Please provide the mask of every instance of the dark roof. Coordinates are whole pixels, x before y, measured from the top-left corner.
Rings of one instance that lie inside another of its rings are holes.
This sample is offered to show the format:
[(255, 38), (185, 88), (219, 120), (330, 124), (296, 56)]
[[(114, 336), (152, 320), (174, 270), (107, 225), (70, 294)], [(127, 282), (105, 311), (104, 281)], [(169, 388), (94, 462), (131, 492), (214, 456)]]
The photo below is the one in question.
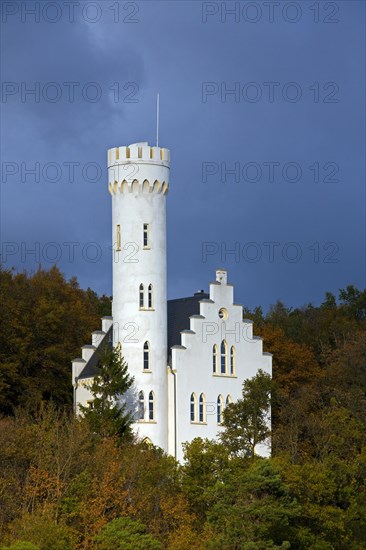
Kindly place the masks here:
[[(89, 360), (80, 374), (79, 379), (84, 379), (93, 377), (97, 372), (98, 367), (100, 358), (100, 355), (97, 350), (101, 350), (106, 344), (108, 347), (112, 347), (113, 335), (113, 324), (111, 326), (103, 338), (99, 345), (97, 349), (90, 358)], [(92, 346), (83, 346), (86, 347), (94, 347)]]
[(180, 333), (181, 331), (190, 329), (190, 322), (189, 317), (200, 313), (199, 300), (208, 299), (210, 295), (201, 290), (190, 297), (171, 300), (168, 301), (167, 309), (168, 323), (168, 356), (170, 356), (170, 348), (175, 345), (181, 345), (181, 337)]
[[(171, 346), (181, 346), (181, 331), (190, 329), (190, 323), (189, 316), (200, 315), (200, 309), (199, 302), (202, 300), (208, 300), (210, 295), (202, 291), (198, 291), (191, 297), (169, 300), (167, 304), (168, 330), (168, 358), (171, 356)], [(113, 333), (113, 324), (104, 337), (97, 350), (91, 357), (80, 374), (79, 379), (84, 379), (93, 377), (97, 373), (97, 369), (99, 364), (99, 355), (98, 350), (105, 344), (112, 347)], [(91, 346), (83, 346), (86, 347), (93, 347)]]

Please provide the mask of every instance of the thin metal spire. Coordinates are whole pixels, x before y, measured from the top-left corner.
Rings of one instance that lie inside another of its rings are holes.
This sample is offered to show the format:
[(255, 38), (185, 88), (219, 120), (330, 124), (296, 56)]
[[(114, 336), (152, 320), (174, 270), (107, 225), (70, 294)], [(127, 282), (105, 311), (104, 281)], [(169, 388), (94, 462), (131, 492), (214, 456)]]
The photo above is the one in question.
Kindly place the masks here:
[(157, 105), (156, 103), (157, 113), (156, 130), (156, 145), (158, 148), (159, 144), (159, 110), (160, 104), (159, 97), (159, 93), (157, 93)]

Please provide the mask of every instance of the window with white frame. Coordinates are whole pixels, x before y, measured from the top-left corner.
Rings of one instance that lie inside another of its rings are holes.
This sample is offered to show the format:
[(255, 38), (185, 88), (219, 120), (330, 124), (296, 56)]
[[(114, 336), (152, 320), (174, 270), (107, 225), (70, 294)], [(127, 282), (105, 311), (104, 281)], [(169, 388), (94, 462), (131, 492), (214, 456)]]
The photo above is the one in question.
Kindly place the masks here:
[(215, 344), (213, 347), (213, 353), (212, 357), (213, 365), (213, 373), (216, 374), (218, 370), (218, 346)]
[(227, 344), (225, 340), (223, 340), (221, 344), (220, 354), (221, 358), (221, 374), (226, 374), (227, 372)]
[(144, 285), (141, 283), (139, 287), (139, 308), (142, 309), (144, 308)]
[(235, 346), (231, 346), (230, 355), (230, 373), (233, 377), (236, 373), (236, 351)]
[(154, 421), (155, 419), (155, 396), (153, 391), (150, 391), (149, 396), (149, 421)]
[(148, 308), (151, 309), (153, 308), (153, 285), (151, 284), (149, 284), (148, 291)]
[(146, 370), (150, 370), (150, 345), (148, 341), (147, 340), (144, 344), (143, 349), (143, 370), (148, 371)]
[(190, 403), (190, 421), (192, 422), (196, 422), (196, 415), (197, 405), (197, 401), (195, 393), (193, 393), (191, 394)]
[(150, 226), (148, 223), (144, 223), (143, 226), (143, 248), (150, 248), (150, 234), (149, 236), (150, 230)]
[(206, 402), (205, 397), (203, 393), (201, 393), (199, 399), (199, 422), (204, 423), (206, 420)]
[(223, 417), (224, 402), (223, 397), (222, 395), (219, 395), (217, 399), (217, 423), (220, 424), (222, 423)]

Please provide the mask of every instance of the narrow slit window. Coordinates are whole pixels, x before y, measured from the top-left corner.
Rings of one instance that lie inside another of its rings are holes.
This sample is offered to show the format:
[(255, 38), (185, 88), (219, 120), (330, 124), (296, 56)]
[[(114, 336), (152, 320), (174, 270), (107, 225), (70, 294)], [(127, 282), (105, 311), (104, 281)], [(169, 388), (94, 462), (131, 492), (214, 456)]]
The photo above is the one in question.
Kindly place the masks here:
[(226, 374), (227, 372), (227, 345), (225, 340), (223, 340), (221, 344), (221, 374)]
[(143, 355), (143, 369), (146, 370), (150, 370), (150, 347), (149, 342), (145, 342), (144, 344)]
[(222, 395), (219, 395), (217, 399), (217, 423), (220, 424), (222, 423), (223, 403), (223, 399)]
[(203, 423), (204, 421), (205, 423), (205, 399), (204, 394), (201, 394), (199, 398), (199, 422)]
[(144, 307), (144, 285), (142, 284), (140, 284), (139, 289), (139, 306), (142, 310)]
[(154, 420), (155, 411), (154, 410), (154, 403), (155, 399), (154, 398), (154, 394), (152, 390), (149, 394), (149, 420), (152, 421)]
[(234, 376), (235, 375), (236, 367), (236, 351), (234, 346), (231, 347), (230, 358), (230, 374)]
[(216, 344), (213, 347), (213, 354), (212, 358), (213, 362), (213, 373), (215, 374), (217, 373), (218, 361), (218, 348)]
[(148, 288), (148, 308), (151, 309), (153, 308), (153, 286), (151, 283)]
[(191, 394), (190, 405), (190, 418), (191, 422), (195, 422), (196, 420), (196, 397), (194, 393)]
[(143, 247), (145, 248), (149, 248), (150, 245), (149, 240), (149, 228), (150, 230), (149, 224), (145, 223), (143, 225)]
[(119, 251), (121, 250), (121, 231), (120, 226), (121, 225), (117, 224), (116, 229), (116, 250)]

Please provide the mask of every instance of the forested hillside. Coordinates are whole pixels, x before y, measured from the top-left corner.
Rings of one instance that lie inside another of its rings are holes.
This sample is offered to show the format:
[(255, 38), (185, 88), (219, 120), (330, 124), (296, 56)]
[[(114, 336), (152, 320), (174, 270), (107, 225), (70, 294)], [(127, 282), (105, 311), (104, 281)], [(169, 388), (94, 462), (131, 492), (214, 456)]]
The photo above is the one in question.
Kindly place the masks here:
[[(328, 292), (322, 305), (292, 309), (279, 302), (264, 316), (260, 308), (245, 311), (245, 317), (254, 319), (256, 334), (263, 337), (265, 350), (273, 353), (273, 383), (260, 376), (243, 384), (244, 400), (225, 409), (223, 436), (217, 441), (196, 439), (185, 447), (186, 461), (181, 466), (161, 451), (134, 440), (128, 429), (121, 438), (91, 423), (88, 418), (77, 421), (70, 412), (72, 399), (70, 361), (90, 338), (90, 332), (99, 326), (99, 317), (110, 314), (110, 299), (80, 289), (75, 279), (67, 281), (56, 267), (48, 271), (40, 270), (31, 275), (0, 271), (1, 324), (0, 345), (0, 550), (105, 550), (154, 549), (265, 550), (269, 549), (356, 550), (366, 549), (366, 293), (351, 286), (339, 292), (337, 298)], [(253, 437), (262, 437), (261, 420), (269, 389), (272, 393), (273, 455), (271, 459), (258, 458), (250, 453)]]
[(0, 269), (0, 292), (1, 314), (0, 349), (0, 413), (11, 414), (18, 405), (35, 407), (42, 401), (52, 400), (56, 405), (67, 405), (72, 403), (71, 369), (70, 362), (73, 358), (80, 356), (80, 348), (90, 341), (90, 333), (100, 327), (100, 316), (111, 314), (111, 300), (105, 296), (99, 297), (91, 289), (81, 290), (75, 277), (67, 281), (56, 266), (47, 271), (40, 269), (32, 275), (25, 273), (14, 274), (12, 271)]

